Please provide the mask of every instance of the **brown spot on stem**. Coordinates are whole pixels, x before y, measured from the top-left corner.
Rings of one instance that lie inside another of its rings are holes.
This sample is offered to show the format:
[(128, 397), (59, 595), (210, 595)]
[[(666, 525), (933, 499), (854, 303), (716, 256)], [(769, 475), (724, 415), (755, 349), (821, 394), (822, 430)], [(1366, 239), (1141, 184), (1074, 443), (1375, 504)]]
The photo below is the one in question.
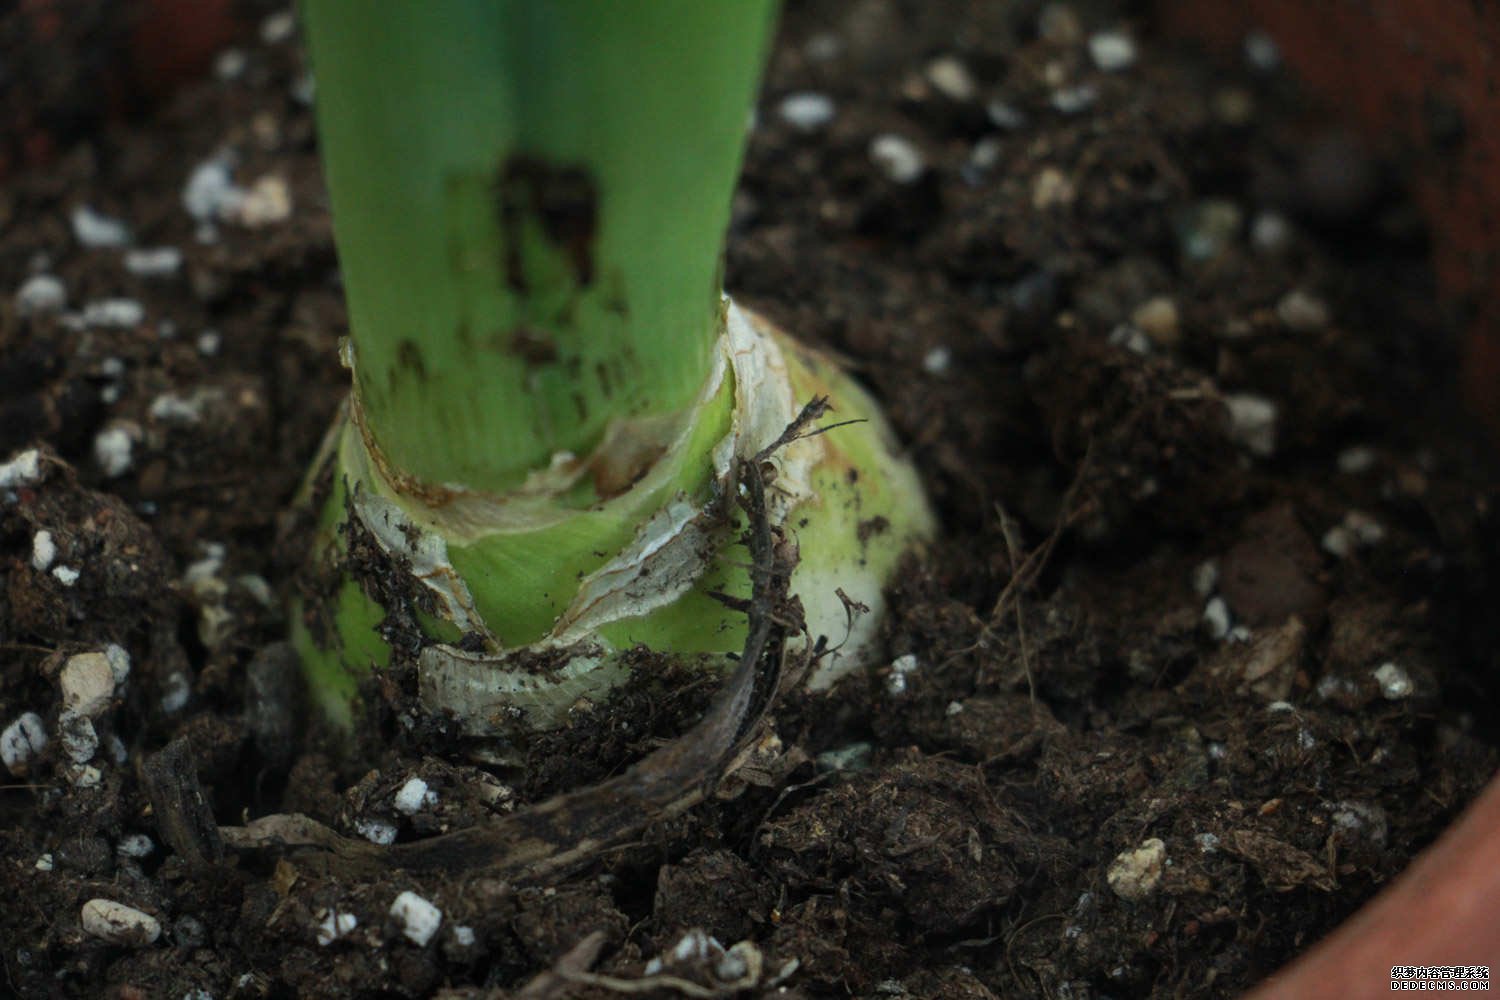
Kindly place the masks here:
[(507, 284), (515, 291), (523, 293), (529, 289), (522, 252), (523, 223), (527, 214), (536, 219), (545, 238), (567, 254), (576, 283), (581, 287), (592, 284), (594, 277), (593, 245), (598, 225), (597, 187), (587, 169), (575, 166), (556, 166), (532, 157), (516, 156), (507, 160), (499, 174), (497, 198), (500, 222), (506, 245), (505, 267)]
[(411, 371), (419, 381), (426, 381), (427, 373), (424, 360), (419, 347), (415, 341), (409, 338), (405, 338), (400, 341), (397, 351), (398, 368)]
[(665, 447), (658, 442), (636, 438), (627, 435), (614, 442), (615, 447), (602, 450), (594, 456), (589, 467), (596, 495), (602, 500), (621, 495), (647, 474), (665, 453)]
[(554, 363), (559, 359), (556, 345), (548, 332), (538, 328), (522, 325), (514, 329), (505, 345), (505, 349), (510, 353), (520, 358), (529, 366), (537, 366)]
[[(606, 311), (622, 318), (629, 318), (629, 305), (625, 290), (623, 275), (617, 270), (613, 270), (610, 275), (608, 282), (608, 288), (603, 301), (603, 306)], [(723, 284), (718, 284), (715, 288), (721, 288)]]

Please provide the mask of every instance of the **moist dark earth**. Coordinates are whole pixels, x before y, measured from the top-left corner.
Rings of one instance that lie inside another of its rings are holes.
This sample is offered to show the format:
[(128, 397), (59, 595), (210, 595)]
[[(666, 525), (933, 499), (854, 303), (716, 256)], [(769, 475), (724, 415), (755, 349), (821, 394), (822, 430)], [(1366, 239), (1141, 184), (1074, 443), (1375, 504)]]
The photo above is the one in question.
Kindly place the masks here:
[[(0, 792), (1, 991), (21, 996), (133, 998), (683, 996), (1050, 997), (1231, 996), (1258, 982), (1354, 912), (1452, 820), (1497, 766), (1494, 470), (1454, 398), (1457, 333), (1430, 286), (1425, 234), (1400, 189), (1400, 151), (1371, 150), (1301, 99), (1262, 46), (1217, 63), (1159, 36), (1137, 6), (831, 1), (787, 7), (754, 126), (728, 244), (727, 287), (743, 302), (840, 355), (886, 402), (942, 515), (943, 537), (910, 561), (892, 590), (888, 664), (823, 695), (789, 694), (773, 705), (753, 754), (702, 803), (554, 878), (332, 874), (302, 853), (227, 851), (213, 829), (275, 812), (303, 812), (350, 836), (413, 842), (602, 781), (688, 729), (718, 682), (647, 678), (529, 748), (525, 769), (500, 769), (417, 706), (411, 676), (397, 671), (366, 686), (367, 719), (351, 752), (303, 704), (282, 610), (304, 553), (294, 497), (343, 392), (335, 345), (346, 329), (301, 49), (287, 13), (247, 3), (241, 37), (206, 70), (148, 103), (107, 99), (119, 14), (91, 3), (44, 44), (25, 4), (5, 12), (7, 149), (0, 214), (0, 460), (11, 461), (0, 497), (0, 717), (10, 769)], [(442, 912), (425, 946), (391, 904), (409, 890)], [(111, 932), (82, 913), (97, 898), (140, 910)]]

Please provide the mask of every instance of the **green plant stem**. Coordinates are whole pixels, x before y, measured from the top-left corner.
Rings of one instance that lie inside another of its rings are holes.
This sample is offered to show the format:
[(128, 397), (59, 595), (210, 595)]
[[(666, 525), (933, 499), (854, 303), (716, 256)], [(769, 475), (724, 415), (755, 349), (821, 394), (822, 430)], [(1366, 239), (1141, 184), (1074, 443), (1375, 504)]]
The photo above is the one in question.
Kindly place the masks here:
[(672, 424), (693, 402), (703, 383), (718, 330), (720, 252), (751, 103), (774, 13), (774, 0), (448, 0), (444, 2), (308, 0), (302, 8), (317, 78), (320, 137), (350, 318), (357, 400), (369, 445), (415, 491), (439, 489), (497, 492), (516, 488), (560, 453), (588, 454), (621, 417)]
[(306, 23), (318, 81), (319, 127), (350, 314), (354, 390), (311, 481), (329, 484), (293, 631), (316, 697), (331, 717), (348, 724), (359, 677), (394, 661), (414, 669), (425, 709), (452, 715), (466, 733), (500, 738), (565, 723), (577, 700), (600, 698), (629, 678), (628, 652), (638, 644), (677, 654), (682, 665), (716, 670), (743, 644), (748, 558), (731, 508), (739, 461), (762, 455), (811, 399), (827, 397), (848, 427), (776, 448), (769, 514), (802, 548), (791, 585), (806, 612), (809, 636), (830, 648), (808, 682), (823, 685), (875, 656), (883, 587), (907, 546), (934, 531), (925, 496), (873, 401), (831, 362), (720, 297), (722, 243), (750, 105), (774, 10), (774, 0), (381, 0), (305, 0)]

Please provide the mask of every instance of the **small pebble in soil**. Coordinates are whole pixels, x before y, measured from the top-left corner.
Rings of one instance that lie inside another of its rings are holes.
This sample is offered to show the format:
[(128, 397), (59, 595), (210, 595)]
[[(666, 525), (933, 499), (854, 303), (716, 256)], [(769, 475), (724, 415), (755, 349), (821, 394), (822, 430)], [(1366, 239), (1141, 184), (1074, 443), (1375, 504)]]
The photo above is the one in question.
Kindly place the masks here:
[(273, 610), (276, 605), (275, 595), (269, 583), (261, 576), (257, 574), (240, 574), (234, 578), (234, 582), (267, 610)]
[(1168, 296), (1155, 296), (1142, 303), (1134, 309), (1131, 315), (1131, 323), (1156, 344), (1163, 347), (1174, 347), (1180, 340), (1180, 320), (1178, 308), (1175, 300)]
[(228, 216), (237, 210), (245, 197), (245, 191), (234, 183), (232, 176), (232, 159), (227, 153), (219, 153), (195, 167), (182, 191), (182, 202), (185, 209), (195, 220), (206, 224)]
[(204, 357), (213, 357), (219, 353), (221, 346), (221, 336), (216, 330), (207, 330), (200, 334), (196, 342), (197, 351)]
[(1108, 343), (1113, 346), (1121, 347), (1139, 356), (1146, 356), (1152, 353), (1153, 345), (1151, 340), (1141, 331), (1129, 323), (1116, 325), (1107, 338)]
[(81, 575), (79, 569), (64, 565), (57, 565), (51, 571), (51, 575), (61, 584), (65, 587), (71, 587), (77, 582)]
[(1208, 261), (1218, 257), (1237, 237), (1243, 223), (1243, 212), (1237, 204), (1225, 199), (1204, 199), (1181, 215), (1176, 226), (1180, 253), (1190, 261)]
[(277, 45), (290, 39), (296, 28), (296, 20), (293, 10), (287, 9), (270, 14), (262, 21), (259, 33), (261, 41), (267, 45)]
[(47, 872), (53, 871), (55, 866), (53, 855), (49, 853), (44, 853), (38, 857), (34, 865), (34, 869), (38, 871)]
[(207, 940), (207, 931), (202, 922), (194, 916), (184, 915), (176, 920), (172, 928), (172, 936), (179, 947), (190, 950), (203, 947)]
[(1385, 538), (1385, 529), (1376, 519), (1361, 511), (1351, 510), (1345, 516), (1342, 522), (1326, 531), (1321, 540), (1322, 549), (1339, 559), (1345, 559), (1358, 548), (1379, 544)]
[(1385, 810), (1377, 804), (1346, 800), (1336, 804), (1331, 819), (1334, 829), (1344, 834), (1346, 840), (1352, 836), (1367, 840), (1377, 845), (1383, 845), (1388, 838), (1389, 822)]
[(967, 102), (973, 100), (977, 93), (978, 87), (967, 66), (957, 58), (951, 55), (945, 55), (937, 58), (928, 64), (925, 75), (932, 87), (944, 96), (955, 102)]
[(325, 947), (352, 932), (358, 925), (357, 918), (351, 913), (326, 910), (323, 915), (316, 929), (315, 939), (319, 945)]
[(226, 595), (228, 587), (223, 578), (224, 565), (227, 551), (223, 543), (210, 541), (200, 541), (199, 546), (203, 556), (188, 565), (182, 574), (182, 584), (199, 601), (220, 600)]
[(999, 164), (1003, 150), (1003, 146), (1000, 140), (993, 136), (987, 136), (977, 141), (971, 150), (968, 162), (968, 166), (976, 171), (982, 172), (990, 170)]
[(222, 598), (227, 589), (221, 577), (227, 552), (223, 543), (208, 541), (200, 543), (200, 549), (203, 553), (203, 557), (189, 564), (184, 571), (181, 584), (198, 600), (205, 601)]
[(1120, 72), (1134, 66), (1139, 55), (1135, 41), (1128, 33), (1118, 30), (1096, 32), (1088, 39), (1088, 47), (1090, 55), (1097, 68), (1104, 72)]
[(40, 477), (40, 452), (35, 449), (28, 449), (18, 453), (8, 461), (0, 465), (0, 489), (10, 489), (34, 484)]
[(1359, 685), (1349, 678), (1330, 673), (1321, 677), (1315, 688), (1315, 692), (1320, 700), (1340, 704), (1353, 704), (1359, 701)]
[(1346, 559), (1356, 547), (1353, 539), (1348, 531), (1341, 525), (1336, 525), (1328, 530), (1323, 536), (1320, 543), (1323, 550), (1339, 559)]
[(912, 183), (921, 177), (926, 168), (925, 160), (917, 147), (904, 137), (891, 133), (885, 133), (874, 138), (869, 147), (868, 153), (870, 158), (886, 177), (895, 183), (904, 185)]
[(27, 774), (31, 762), (47, 748), (48, 740), (44, 722), (39, 715), (33, 712), (25, 712), (9, 724), (0, 734), (0, 760), (14, 777), (22, 777)]
[(180, 269), (182, 261), (182, 253), (177, 247), (169, 246), (134, 249), (127, 251), (124, 257), (124, 265), (127, 272), (138, 277), (149, 278), (169, 277), (176, 274)]
[(394, 795), (393, 804), (399, 813), (409, 816), (413, 815), (425, 808), (431, 808), (437, 804), (437, 794), (430, 790), (426, 782), (419, 777), (413, 776)]
[(1251, 223), (1249, 234), (1250, 246), (1258, 253), (1273, 257), (1278, 255), (1287, 249), (1292, 239), (1292, 228), (1285, 216), (1273, 211), (1263, 211), (1256, 214)]
[(1262, 73), (1270, 73), (1275, 71), (1281, 66), (1281, 56), (1279, 47), (1273, 38), (1262, 29), (1252, 29), (1245, 36), (1243, 43), (1243, 52), (1246, 63), (1253, 69)]
[(1415, 685), (1405, 668), (1393, 661), (1387, 661), (1373, 671), (1373, 675), (1380, 688), (1383, 697), (1392, 701), (1405, 699), (1413, 693)]
[(1076, 195), (1074, 184), (1063, 171), (1054, 166), (1046, 166), (1039, 171), (1033, 179), (1031, 197), (1032, 207), (1040, 211), (1055, 207), (1065, 206), (1073, 202)]
[[(763, 966), (764, 958), (758, 947), (750, 941), (741, 941), (728, 948), (714, 966), (713, 976), (723, 984), (742, 983), (748, 977), (753, 976), (758, 979)], [(789, 972), (797, 967), (797, 960), (793, 959), (790, 965), (783, 965), (782, 969)]]
[(1329, 322), (1329, 311), (1327, 306), (1321, 299), (1302, 289), (1296, 289), (1287, 293), (1277, 304), (1276, 313), (1282, 324), (1293, 333), (1315, 333), (1325, 328)]
[(788, 124), (799, 131), (810, 132), (818, 130), (833, 120), (836, 110), (834, 102), (826, 95), (814, 92), (799, 92), (785, 96), (778, 106), (778, 114)]
[(71, 764), (64, 770), (69, 781), (77, 789), (89, 789), (98, 787), (102, 781), (102, 773), (97, 767), (90, 765)]
[(831, 32), (824, 31), (815, 34), (808, 38), (804, 45), (804, 53), (811, 62), (826, 62), (838, 57), (843, 52), (844, 43), (838, 35)]
[(129, 676), (131, 668), (131, 659), (127, 650), (115, 643), (109, 643), (104, 650), (104, 654), (110, 667), (114, 681), (117, 687), (125, 682)]
[(188, 423), (197, 423), (201, 419), (204, 394), (199, 392), (188, 398), (171, 393), (164, 393), (153, 400), (148, 409), (148, 415), (155, 420)]
[(1358, 510), (1352, 510), (1346, 513), (1343, 524), (1353, 535), (1358, 542), (1363, 545), (1377, 545), (1385, 539), (1385, 529), (1383, 525), (1369, 514)]
[(162, 693), (158, 703), (161, 710), (167, 714), (173, 714), (183, 709), (188, 703), (191, 693), (191, 686), (187, 676), (181, 671), (175, 671), (161, 681)]
[(1216, 640), (1223, 640), (1229, 636), (1231, 629), (1231, 617), (1228, 605), (1222, 597), (1213, 597), (1207, 603), (1202, 614), (1202, 621), (1210, 637)]
[(887, 679), (887, 692), (893, 696), (903, 695), (908, 689), (908, 676), (918, 671), (920, 667), (920, 663), (915, 655), (909, 653), (896, 657), (890, 665), (890, 672)]
[(111, 761), (118, 766), (127, 763), (129, 759), (129, 753), (124, 743), (116, 733), (109, 733), (104, 740), (104, 747)]
[(136, 327), (144, 320), (145, 312), (144, 307), (136, 300), (125, 298), (113, 298), (86, 303), (81, 318), (84, 326), (93, 327), (127, 329)]
[(1219, 839), (1217, 835), (1210, 832), (1197, 834), (1194, 839), (1201, 852), (1205, 854), (1211, 854), (1216, 852), (1219, 844)]
[(1054, 109), (1065, 115), (1074, 115), (1082, 113), (1092, 107), (1098, 98), (1098, 89), (1091, 84), (1085, 83), (1067, 86), (1061, 86), (1052, 91), (1050, 101)]
[(142, 947), (155, 943), (160, 936), (161, 926), (156, 918), (138, 909), (110, 899), (94, 898), (84, 903), (80, 913), (80, 922), (85, 933), (112, 944), (128, 947)]
[(1007, 131), (1017, 131), (1027, 126), (1028, 120), (1024, 112), (1011, 104), (1000, 100), (993, 100), (986, 105), (986, 115), (990, 122), (998, 128)]
[(86, 652), (70, 656), (58, 674), (58, 683), (65, 709), (92, 718), (97, 718), (109, 707), (115, 692), (114, 672), (106, 655), (101, 652)]
[(85, 248), (96, 249), (118, 248), (128, 245), (132, 239), (130, 229), (123, 221), (97, 212), (89, 205), (80, 205), (73, 210), (70, 219), (72, 231), (76, 240)]
[(149, 836), (144, 834), (130, 834), (120, 839), (116, 847), (116, 853), (127, 858), (141, 859), (147, 857), (155, 851), (155, 844)]
[(51, 565), (56, 555), (56, 546), (51, 532), (45, 529), (37, 530), (33, 538), (32, 545), (31, 564), (34, 569), (40, 572), (46, 571)]
[(849, 745), (820, 753), (815, 759), (815, 768), (821, 773), (863, 770), (868, 764), (873, 748), (869, 742), (857, 742)]
[(393, 902), (389, 912), (405, 936), (419, 947), (425, 947), (442, 924), (442, 912), (428, 900), (409, 890), (400, 893)]
[(93, 759), (99, 747), (99, 738), (90, 718), (76, 711), (66, 710), (59, 714), (56, 725), (58, 741), (64, 753), (76, 764), (84, 764)]
[(1138, 902), (1150, 896), (1156, 889), (1161, 880), (1166, 859), (1166, 846), (1160, 838), (1149, 838), (1135, 849), (1122, 852), (1114, 858), (1107, 871), (1107, 883), (1116, 896), (1128, 902)]
[(1231, 439), (1258, 457), (1270, 457), (1276, 450), (1278, 408), (1275, 403), (1263, 397), (1251, 394), (1231, 394), (1224, 397), (1230, 418), (1229, 434)]
[(947, 346), (939, 346), (931, 349), (924, 356), (922, 364), (925, 372), (934, 375), (941, 375), (946, 373), (950, 370), (952, 362), (952, 352)]
[(355, 832), (360, 836), (377, 845), (388, 845), (394, 843), (398, 832), (396, 826), (384, 820), (365, 818), (361, 818), (354, 823)]
[(268, 175), (257, 179), (239, 203), (236, 217), (240, 224), (252, 229), (284, 221), (291, 216), (292, 210), (290, 190), (285, 180), (278, 175)]
[(1191, 584), (1194, 591), (1198, 596), (1207, 598), (1214, 592), (1218, 584), (1219, 570), (1217, 561), (1210, 559), (1200, 563), (1194, 568), (1191, 578)]
[(298, 77), (293, 83), (290, 89), (290, 95), (295, 102), (306, 107), (311, 107), (314, 102), (316, 94), (316, 81), (315, 76), (311, 71)]
[(242, 76), (247, 66), (248, 60), (244, 51), (236, 48), (230, 48), (219, 53), (215, 60), (213, 70), (215, 76), (219, 79), (225, 81), (233, 81)]
[(1373, 468), (1377, 459), (1377, 455), (1374, 449), (1367, 446), (1352, 446), (1339, 452), (1336, 459), (1336, 464), (1339, 472), (1349, 475), (1363, 474)]
[[(671, 949), (668, 957), (676, 964), (707, 961), (723, 951), (723, 947), (719, 940), (696, 928), (686, 932)], [(663, 969), (661, 957), (651, 960), (657, 963), (655, 971), (659, 973)]]
[(103, 430), (95, 436), (93, 448), (95, 460), (105, 478), (116, 478), (125, 474), (132, 467), (133, 436), (125, 426), (116, 424)]
[(31, 277), (23, 284), (16, 294), (15, 301), (17, 313), (22, 316), (61, 311), (66, 305), (66, 290), (62, 281), (51, 274), (39, 274)]

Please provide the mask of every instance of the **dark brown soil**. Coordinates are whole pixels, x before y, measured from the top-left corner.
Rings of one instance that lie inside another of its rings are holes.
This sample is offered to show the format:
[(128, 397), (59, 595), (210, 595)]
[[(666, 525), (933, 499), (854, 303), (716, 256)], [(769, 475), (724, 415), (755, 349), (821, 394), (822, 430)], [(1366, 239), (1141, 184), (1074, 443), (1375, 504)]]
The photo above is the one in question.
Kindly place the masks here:
[[(545, 796), (605, 779), (691, 725), (712, 688), (645, 683), (532, 748), (524, 773), (496, 770), (413, 708), (409, 677), (375, 683), (360, 758), (340, 760), (288, 681), (281, 603), (299, 561), (292, 499), (342, 392), (335, 347), (345, 325), (298, 44), (246, 33), (239, 71), (189, 84), (137, 119), (88, 118), (64, 86), (50, 163), (14, 169), (0, 196), (0, 460), (40, 447), (40, 477), (0, 490), (0, 727), (35, 712), (51, 739), (0, 791), (1, 990), (33, 997), (598, 996), (657, 983), (656, 996), (727, 995), (740, 972), (750, 995), (920, 997), (1232, 996), (1292, 958), (1370, 898), (1454, 817), (1496, 767), (1495, 477), (1452, 402), (1454, 340), (1429, 286), (1424, 237), (1388, 166), (1304, 108), (1278, 73), (1203, 64), (1104, 2), (1038, 23), (1038, 5), (826, 0), (787, 10), (738, 195), (727, 269), (731, 292), (803, 336), (841, 351), (887, 402), (939, 505), (946, 533), (895, 585), (887, 638), (900, 667), (772, 707), (772, 733), (712, 798), (563, 880), (505, 882), (483, 876), (332, 878), (298, 857), (226, 852), (212, 829), (269, 813), (303, 811), (355, 837), (385, 823), (405, 842), (482, 823)], [(290, 215), (201, 225), (184, 208), (183, 191), (196, 167), (229, 149), (236, 183), (269, 196), (284, 181)], [(129, 652), (131, 673), (94, 725), (98, 751), (63, 710), (58, 674), (66, 657), (111, 643)], [(177, 246), (182, 265), (164, 277), (133, 274), (122, 249), (82, 247), (69, 222), (80, 205), (127, 221), (137, 247)], [(135, 906), (161, 923), (154, 945), (113, 944), (84, 932), (80, 907), (97, 897)], [(442, 910), (442, 929), (419, 948), (388, 912), (404, 889)], [(1096, 69), (1085, 39), (1108, 27), (1133, 32), (1140, 57), (1120, 73)], [(782, 100), (805, 91), (832, 98), (833, 118), (808, 130), (788, 123)], [(62, 279), (64, 309), (24, 308), (16, 293), (36, 273)], [(97, 42), (13, 62), (34, 75), (73, 61), (104, 56)], [(923, 161), (899, 181), (871, 140), (900, 136)], [(414, 776), (436, 794), (408, 816), (393, 799)], [(317, 928), (340, 913), (356, 920), (346, 936), (320, 945)], [(1255, 434), (1256, 399), (1275, 405), (1274, 439)], [(113, 298), (142, 307), (113, 326), (96, 304)], [(1217, 243), (1212, 229), (1229, 205), (1240, 214)], [(29, 37), (11, 9), (0, 39)], [(157, 757), (180, 736), (191, 754)]]

